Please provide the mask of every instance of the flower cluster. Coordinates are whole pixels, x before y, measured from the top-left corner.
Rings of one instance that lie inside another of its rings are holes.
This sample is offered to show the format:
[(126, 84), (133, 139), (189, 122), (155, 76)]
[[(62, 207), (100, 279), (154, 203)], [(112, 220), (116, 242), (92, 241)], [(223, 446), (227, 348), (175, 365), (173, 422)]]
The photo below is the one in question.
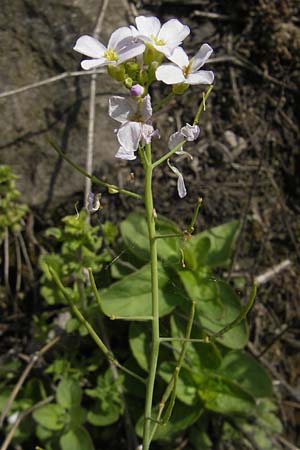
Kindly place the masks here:
[[(156, 17), (139, 16), (135, 20), (137, 26), (121, 27), (114, 31), (108, 41), (107, 47), (93, 37), (86, 35), (79, 37), (73, 49), (91, 59), (82, 59), (81, 65), (83, 69), (88, 70), (103, 66), (107, 66), (108, 73), (114, 78), (122, 83), (129, 91), (129, 98), (118, 96), (112, 96), (109, 100), (109, 115), (121, 125), (116, 131), (119, 147), (115, 157), (127, 160), (134, 160), (138, 149), (150, 143), (153, 136), (159, 136), (159, 132), (152, 126), (152, 112), (151, 99), (148, 91), (152, 82), (157, 80), (169, 85), (173, 85), (173, 93), (183, 93), (189, 85), (206, 84), (213, 84), (214, 76), (212, 71), (201, 70), (203, 66), (209, 58), (213, 51), (209, 44), (203, 44), (193, 58), (189, 58), (181, 46), (184, 40), (190, 33), (190, 28), (176, 19), (171, 19), (162, 25)], [(176, 148), (175, 154), (184, 154), (182, 146), (185, 142), (197, 139), (200, 131), (198, 125), (187, 125), (169, 137), (169, 149)], [(185, 197), (186, 191), (182, 175), (168, 160), (168, 165), (178, 177), (178, 191), (180, 197)], [(163, 62), (165, 57), (169, 62)]]

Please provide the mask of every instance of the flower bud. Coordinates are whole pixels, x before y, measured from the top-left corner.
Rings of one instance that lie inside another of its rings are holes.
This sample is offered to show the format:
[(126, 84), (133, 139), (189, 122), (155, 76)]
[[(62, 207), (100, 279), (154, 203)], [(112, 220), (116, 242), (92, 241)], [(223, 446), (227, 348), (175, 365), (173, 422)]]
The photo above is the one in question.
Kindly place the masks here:
[(112, 65), (108, 65), (107, 68), (107, 70), (110, 76), (116, 80), (119, 81), (123, 82), (125, 78), (125, 70), (123, 65), (116, 66)]
[(136, 84), (132, 86), (130, 90), (130, 94), (135, 97), (139, 97), (139, 96), (143, 95), (144, 91), (145, 91), (144, 87), (139, 84)]
[(128, 77), (126, 79), (125, 77), (124, 83), (125, 87), (129, 89), (133, 88), (132, 87), (133, 82), (132, 78)]

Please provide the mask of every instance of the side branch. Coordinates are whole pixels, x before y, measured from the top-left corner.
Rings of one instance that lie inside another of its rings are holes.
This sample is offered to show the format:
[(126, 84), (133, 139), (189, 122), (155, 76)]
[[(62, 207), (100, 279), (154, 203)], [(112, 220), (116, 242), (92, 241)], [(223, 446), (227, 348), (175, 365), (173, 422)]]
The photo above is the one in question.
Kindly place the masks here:
[(61, 157), (70, 165), (77, 171), (89, 179), (96, 184), (100, 185), (107, 188), (109, 193), (113, 194), (117, 193), (124, 194), (137, 199), (142, 199), (141, 195), (119, 187), (115, 185), (110, 184), (102, 180), (95, 176), (88, 173), (82, 168), (73, 161), (66, 155), (64, 153), (48, 136), (47, 141), (58, 154)]

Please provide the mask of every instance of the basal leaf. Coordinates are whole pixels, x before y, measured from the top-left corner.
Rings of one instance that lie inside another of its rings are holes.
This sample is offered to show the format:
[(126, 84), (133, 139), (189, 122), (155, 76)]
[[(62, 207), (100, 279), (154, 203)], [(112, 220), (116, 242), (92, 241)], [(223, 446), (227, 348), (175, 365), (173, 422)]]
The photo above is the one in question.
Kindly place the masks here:
[(60, 430), (64, 427), (65, 423), (65, 410), (61, 405), (57, 404), (50, 404), (42, 407), (38, 409), (33, 412), (33, 417), (37, 423), (48, 429), (53, 431)]
[(230, 351), (223, 359), (219, 372), (225, 377), (236, 382), (252, 395), (259, 398), (264, 397), (272, 396), (272, 382), (269, 376), (263, 367), (250, 355), (241, 351)]
[[(147, 264), (139, 270), (108, 287), (100, 293), (102, 301), (103, 312), (108, 316), (120, 316), (124, 317), (137, 316), (151, 316), (152, 312), (151, 299), (151, 281), (150, 264)], [(159, 310), (160, 316), (164, 316), (172, 311), (176, 305), (183, 301), (184, 292), (178, 288), (173, 279), (171, 281), (168, 274), (160, 262), (158, 264), (159, 301)]]
[[(180, 277), (188, 294), (192, 300), (196, 302), (196, 312), (195, 317), (204, 329), (208, 330), (211, 334), (219, 331), (238, 317), (241, 311), (242, 307), (240, 300), (236, 293), (227, 283), (210, 278), (189, 270), (179, 271)], [(244, 347), (248, 339), (248, 328), (244, 319), (240, 324), (234, 327), (220, 338), (217, 340), (224, 345), (233, 349), (239, 349)]]
[[(148, 262), (150, 257), (147, 223), (144, 214), (137, 212), (133, 212), (128, 215), (125, 221), (122, 222), (120, 228), (123, 239), (126, 246), (135, 256), (141, 260)], [(166, 260), (170, 258), (178, 258), (179, 252), (179, 240), (175, 238), (169, 238), (165, 239), (157, 239), (158, 253), (158, 257), (163, 260)], [(170, 234), (179, 234), (180, 230), (174, 222), (162, 217), (158, 217), (156, 221), (156, 230), (158, 235)]]

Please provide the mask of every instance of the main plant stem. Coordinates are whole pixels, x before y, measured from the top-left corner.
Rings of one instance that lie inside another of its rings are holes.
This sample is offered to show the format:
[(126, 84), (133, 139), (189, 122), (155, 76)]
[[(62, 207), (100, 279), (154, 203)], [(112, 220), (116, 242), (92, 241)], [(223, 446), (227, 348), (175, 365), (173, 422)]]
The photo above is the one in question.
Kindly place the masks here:
[(155, 381), (159, 349), (159, 307), (158, 284), (157, 253), (157, 243), (155, 237), (156, 232), (155, 227), (155, 211), (153, 206), (152, 185), (152, 175), (153, 169), (152, 164), (151, 145), (147, 144), (145, 147), (145, 154), (143, 159), (145, 171), (145, 182), (144, 199), (148, 229), (150, 250), (151, 268), (152, 305), (152, 345), (149, 368), (149, 374), (147, 382), (144, 419), (143, 446), (143, 450), (149, 450), (151, 439), (151, 416)]

